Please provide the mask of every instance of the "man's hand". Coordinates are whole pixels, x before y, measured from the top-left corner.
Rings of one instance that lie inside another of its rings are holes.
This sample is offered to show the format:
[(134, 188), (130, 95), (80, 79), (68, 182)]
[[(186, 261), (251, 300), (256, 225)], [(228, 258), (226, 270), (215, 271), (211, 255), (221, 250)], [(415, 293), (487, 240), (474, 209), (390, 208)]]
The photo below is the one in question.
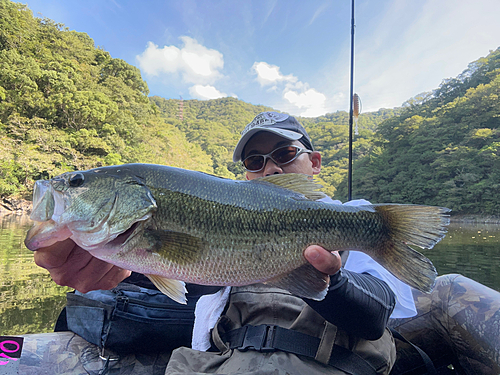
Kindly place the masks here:
[(311, 245), (304, 251), (304, 255), (307, 260), (317, 269), (325, 274), (332, 275), (339, 271), (342, 264), (340, 256), (338, 251), (331, 252), (317, 245)]
[(119, 282), (130, 276), (131, 272), (105, 262), (94, 257), (88, 252), (78, 246), (71, 240), (67, 239), (45, 248), (35, 251), (34, 256), (35, 263), (39, 266), (48, 270), (53, 280), (58, 284), (62, 286), (69, 286), (83, 293), (93, 290), (102, 289), (110, 289), (117, 286)]

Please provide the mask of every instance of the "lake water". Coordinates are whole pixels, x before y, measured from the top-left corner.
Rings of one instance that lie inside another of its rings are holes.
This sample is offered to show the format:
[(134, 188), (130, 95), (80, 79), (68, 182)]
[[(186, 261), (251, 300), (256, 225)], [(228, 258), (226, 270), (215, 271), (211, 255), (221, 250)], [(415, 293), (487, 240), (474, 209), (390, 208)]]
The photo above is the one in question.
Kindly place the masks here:
[[(23, 245), (24, 237), (31, 224), (27, 216), (8, 215), (0, 218), (0, 335), (17, 335), (29, 333), (51, 332), (58, 315), (65, 303), (65, 294), (70, 288), (57, 286), (51, 279), (47, 271), (35, 265), (33, 261), (33, 254)], [(500, 225), (452, 223), (446, 237), (432, 250), (422, 251), (434, 262), (439, 274), (460, 273), (494, 289), (500, 291)]]

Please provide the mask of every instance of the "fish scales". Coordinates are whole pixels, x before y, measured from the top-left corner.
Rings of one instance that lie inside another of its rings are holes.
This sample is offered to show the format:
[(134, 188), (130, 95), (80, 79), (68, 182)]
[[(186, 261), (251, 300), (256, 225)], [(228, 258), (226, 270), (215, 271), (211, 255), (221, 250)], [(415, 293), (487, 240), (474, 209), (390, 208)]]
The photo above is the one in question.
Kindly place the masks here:
[(132, 164), (70, 173), (36, 184), (32, 218), (37, 222), (26, 238), (27, 247), (34, 249), (55, 240), (45, 233), (70, 233), (70, 238), (97, 257), (121, 267), (146, 274), (166, 293), (182, 302), (180, 287), (174, 280), (209, 285), (242, 285), (264, 282), (283, 287), (300, 296), (318, 299), (324, 298), (328, 278), (308, 265), (302, 254), (307, 245), (318, 244), (330, 250), (357, 250), (365, 252), (402, 280), (422, 290), (429, 290), (434, 282), (435, 270), (431, 262), (405, 244), (430, 248), (444, 236), (448, 209), (436, 207), (405, 205), (372, 205), (353, 207), (313, 201), (322, 196), (316, 184), (305, 176), (289, 174), (269, 177), (252, 181), (234, 181), (192, 171), (156, 165)]
[[(226, 204), (175, 192), (166, 192), (162, 195), (152, 194), (157, 198), (158, 210), (155, 216), (159, 228), (182, 232), (194, 237), (205, 239), (206, 243), (192, 259), (175, 259), (176, 253), (165, 257), (186, 267), (186, 273), (195, 274), (195, 269), (203, 269), (204, 263), (209, 261), (224, 265), (230, 259), (235, 261), (229, 265), (232, 271), (245, 277), (237, 285), (255, 280), (260, 281), (293, 269), (304, 263), (302, 251), (307, 244), (317, 243), (331, 249), (340, 248), (352, 248), (360, 240), (354, 241), (350, 239), (365, 237), (368, 243), (378, 240), (364, 235), (362, 226), (355, 226), (367, 213), (361, 212), (348, 221), (335, 212), (330, 204), (301, 201), (284, 202), (277, 207), (289, 205), (288, 209), (276, 208), (271, 211), (264, 211), (247, 203), (243, 207), (228, 207)], [(228, 283), (225, 269), (216, 268), (212, 266), (208, 272), (204, 270), (204, 276), (214, 284)], [(243, 191), (241, 196), (253, 196), (253, 185)], [(272, 201), (279, 201), (283, 196), (278, 194)], [(182, 253), (177, 254), (182, 257)]]

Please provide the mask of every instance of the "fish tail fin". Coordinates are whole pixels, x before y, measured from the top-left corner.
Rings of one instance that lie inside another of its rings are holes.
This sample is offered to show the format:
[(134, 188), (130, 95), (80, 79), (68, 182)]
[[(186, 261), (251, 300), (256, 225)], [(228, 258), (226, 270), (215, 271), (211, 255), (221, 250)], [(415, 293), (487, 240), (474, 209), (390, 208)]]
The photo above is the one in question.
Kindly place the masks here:
[(375, 253), (381, 255), (373, 258), (386, 268), (395, 276), (412, 287), (424, 292), (430, 292), (434, 286), (437, 273), (435, 268), (429, 259), (408, 245), (417, 246), (421, 248), (430, 249), (444, 237), (447, 232), (446, 228), (449, 223), (449, 209), (441, 207), (412, 205), (374, 205), (375, 210), (382, 216), (388, 230), (388, 240), (384, 242), (382, 250)]

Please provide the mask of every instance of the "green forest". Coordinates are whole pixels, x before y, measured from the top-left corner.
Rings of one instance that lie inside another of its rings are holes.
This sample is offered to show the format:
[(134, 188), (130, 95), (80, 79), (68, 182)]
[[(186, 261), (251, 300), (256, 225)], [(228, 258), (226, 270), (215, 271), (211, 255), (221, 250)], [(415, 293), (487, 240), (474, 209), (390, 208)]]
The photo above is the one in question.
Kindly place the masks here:
[[(206, 101), (169, 99), (149, 95), (147, 83), (142, 79), (139, 69), (97, 47), (87, 34), (73, 31), (47, 18), (36, 18), (26, 5), (0, 0), (0, 197), (30, 197), (34, 181), (53, 177), (63, 172), (132, 162), (155, 163), (201, 171), (233, 179), (243, 179), (244, 171), (240, 164), (232, 162), (232, 151), (244, 126), (258, 113), (273, 108), (249, 104), (233, 97)], [(400, 203), (429, 204), (450, 207), (454, 213), (492, 215), (500, 215), (499, 191), (500, 177), (500, 48), (473, 62), (456, 78), (444, 80), (434, 91), (410, 98), (402, 107), (361, 114), (359, 118), (359, 134), (354, 138), (353, 197), (368, 199), (374, 203)], [(348, 135), (348, 113), (340, 111), (315, 118), (298, 118), (308, 131), (316, 148), (323, 155), (323, 166), (319, 180), (328, 194), (344, 201), (347, 196)]]

